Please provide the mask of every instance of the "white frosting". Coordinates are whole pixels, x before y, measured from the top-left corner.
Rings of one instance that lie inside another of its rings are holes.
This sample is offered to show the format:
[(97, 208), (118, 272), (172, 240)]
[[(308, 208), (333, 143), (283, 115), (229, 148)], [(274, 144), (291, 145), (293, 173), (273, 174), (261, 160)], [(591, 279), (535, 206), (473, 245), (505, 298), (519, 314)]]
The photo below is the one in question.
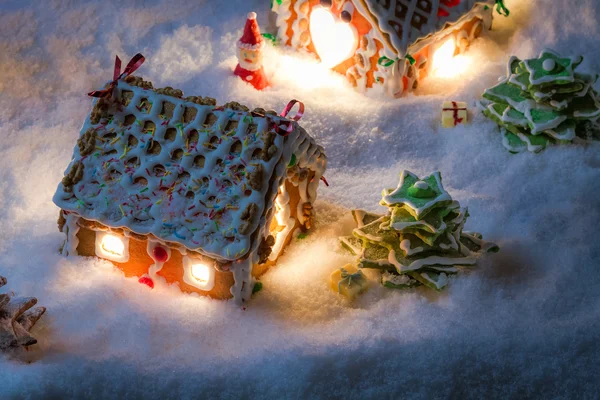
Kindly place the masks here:
[(296, 0), (294, 6), (294, 10), (297, 15), (296, 19), (292, 22), (292, 30), (293, 34), (291, 40), (291, 44), (293, 48), (304, 48), (310, 43), (310, 39), (307, 43), (302, 43), (301, 38), (302, 33), (308, 30), (308, 24), (305, 30), (301, 29), (300, 24), (300, 20), (304, 19), (308, 20), (309, 15), (302, 12), (301, 8), (303, 4), (308, 2), (308, 0)]
[(540, 144), (542, 145), (536, 145), (532, 143), (529, 136), (519, 132), (517, 135), (524, 143), (526, 143), (528, 151), (533, 152), (538, 152), (544, 149), (546, 145)]
[[(441, 192), (440, 194), (435, 196), (431, 201), (427, 202), (420, 207), (417, 206), (413, 201), (408, 198), (402, 199), (402, 202), (409, 206), (416, 214), (418, 216), (433, 205), (441, 201), (452, 200), (450, 195), (445, 191), (442, 185), (440, 173), (439, 172), (435, 172), (430, 175), (437, 181), (437, 186)], [(418, 177), (410, 172), (405, 170), (401, 175), (399, 184), (395, 190), (383, 196), (383, 202), (389, 205), (395, 204), (399, 201), (393, 197), (400, 191), (400, 190), (404, 184), (404, 181), (407, 176), (410, 176), (414, 179), (419, 179)]]
[(363, 222), (365, 217), (368, 213), (366, 211), (358, 209), (353, 211), (354, 215), (355, 220), (356, 218), (357, 227), (360, 228), (364, 226), (365, 225)]
[(271, 254), (269, 255), (269, 259), (273, 261), (278, 257), (283, 249), (284, 243), (290, 232), (294, 227), (295, 223), (295, 219), (291, 217), (291, 211), (289, 206), (290, 196), (286, 189), (285, 184), (282, 184), (279, 189), (279, 193), (275, 201), (277, 210), (275, 216), (278, 226), (283, 227), (283, 229), (275, 234), (275, 244), (273, 245)]
[[(357, 83), (357, 89), (361, 92), (367, 91), (367, 73), (375, 67), (371, 62), (371, 58), (377, 53), (377, 47), (374, 40), (376, 29), (372, 29), (362, 37), (367, 40), (367, 46), (365, 50), (362, 45), (362, 38), (359, 42), (359, 46), (356, 52), (356, 54), (361, 56), (363, 61), (364, 66), (362, 66), (358, 63), (355, 64), (356, 71), (358, 76)], [(383, 72), (380, 68), (375, 68), (378, 73), (375, 74), (375, 79), (380, 78), (387, 82), (387, 77), (388, 73)], [(376, 67), (379, 67), (378, 63)]]
[(364, 252), (362, 246), (356, 246), (352, 244), (353, 243), (349, 241), (347, 237), (343, 237), (345, 238), (340, 238), (341, 242), (342, 242), (356, 255), (362, 255)]
[[(316, 178), (301, 189), (301, 196), (311, 203), (315, 200), (317, 188), (327, 163), (323, 150), (295, 121), (293, 131), (287, 136), (275, 135), (273, 144), (276, 150), (269, 160), (253, 159), (252, 155), (265, 147), (266, 132), (273, 130), (273, 123), (286, 124), (291, 121), (278, 116), (252, 117), (250, 113), (197, 104), (130, 85), (120, 79), (113, 95), (115, 99), (120, 99), (124, 90), (134, 93), (128, 105), (114, 111), (112, 120), (93, 125), (88, 117), (80, 131), (83, 136), (91, 127), (97, 131), (96, 147), (92, 154), (82, 156), (77, 145), (68, 171), (74, 163), (81, 162), (84, 166), (83, 179), (68, 193), (60, 183), (53, 200), (58, 206), (67, 211), (75, 211), (84, 218), (114, 228), (125, 227), (140, 235), (151, 234), (166, 243), (175, 242), (209, 257), (219, 260), (257, 259), (255, 252), (261, 239), (251, 241), (252, 234), (258, 227), (263, 238), (268, 234), (267, 217), (273, 205), (278, 188), (286, 177), (285, 170), (294, 152), (299, 166), (314, 171)], [(245, 235), (239, 232), (243, 213), (251, 203), (256, 204), (256, 212), (249, 221), (250, 227)], [(259, 190), (251, 188), (249, 175), (261, 167), (263, 171)], [(161, 115), (163, 101), (175, 105), (173, 116), (168, 119)], [(182, 122), (185, 108), (195, 109), (197, 113), (194, 119), (188, 123)], [(251, 267), (233, 273), (248, 283)], [(211, 112), (217, 117), (217, 122), (206, 128), (202, 125)], [(146, 150), (158, 142), (161, 148), (160, 154), (151, 154)], [(134, 115), (136, 122), (128, 126), (123, 125), (126, 115)], [(230, 120), (239, 123), (236, 130), (227, 131)], [(167, 138), (167, 129), (176, 129), (175, 137)], [(145, 132), (143, 125), (153, 123), (155, 129)], [(203, 167), (194, 162), (200, 156), (205, 158)], [(147, 185), (136, 184), (136, 178), (145, 178)], [(236, 289), (234, 292), (248, 300), (246, 293)], [(182, 150), (181, 158), (173, 159), (171, 155)], [(77, 248), (71, 242), (67, 243), (66, 251)], [(151, 108), (139, 107), (143, 99), (146, 104), (151, 103)], [(140, 165), (125, 163), (136, 157)], [(239, 142), (241, 150), (238, 154), (232, 148)], [(192, 141), (194, 131), (198, 132), (198, 143)], [(135, 138), (135, 145), (128, 144), (129, 138)], [(252, 124), (257, 125), (254, 133), (249, 129)]]
[[(165, 262), (171, 258), (171, 248), (167, 246), (160, 242), (153, 240), (147, 240), (147, 252), (149, 256), (153, 259), (154, 263), (150, 265), (148, 270), (148, 274), (155, 282), (158, 278), (157, 274), (163, 267)], [(167, 259), (164, 261), (160, 261), (155, 258), (153, 252), (154, 248), (159, 246), (165, 249), (167, 253)]]
[(77, 234), (80, 228), (78, 224), (79, 217), (73, 213), (70, 213), (65, 216), (66, 221), (63, 229), (66, 229), (66, 239), (61, 254), (66, 256), (73, 255), (78, 255), (77, 250), (78, 245), (79, 241)]
[[(525, 60), (524, 64), (526, 68), (530, 74), (530, 81), (531, 85), (539, 85), (545, 83), (556, 81), (556, 77), (551, 74), (549, 75), (542, 75), (536, 79), (534, 76), (535, 69), (530, 62), (532, 60)], [(545, 54), (550, 55), (556, 58), (561, 58), (559, 54), (551, 50), (545, 49), (540, 53), (539, 58), (543, 58)], [(547, 71), (550, 72), (553, 68), (549, 70), (545, 67), (549, 67), (551, 63), (545, 63), (548, 61), (552, 61), (556, 67), (555, 61), (550, 59), (546, 59), (542, 64), (542, 68)], [(570, 60), (570, 67), (571, 69), (573, 64), (581, 62), (581, 57), (568, 57)], [(569, 76), (561, 76), (560, 80), (567, 82), (574, 82), (574, 75), (572, 74)]]
[(422, 247), (417, 247), (413, 249), (411, 249), (411, 243), (409, 239), (403, 239), (400, 243), (399, 248), (404, 251), (405, 255), (406, 256), (410, 256), (421, 252), (425, 249)]
[(482, 250), (486, 252), (490, 250), (492, 248), (497, 246), (494, 243), (485, 241), (472, 234), (468, 232), (464, 232), (463, 231), (462, 236), (466, 237), (473, 242), (479, 246), (480, 246)]
[(272, 11), (276, 14), (276, 19), (275, 23), (277, 27), (277, 36), (280, 41), (285, 44), (289, 38), (287, 34), (288, 21), (292, 14), (290, 7), (291, 5), (291, 0), (283, 0), (280, 5), (277, 1), (273, 1)]
[[(464, 0), (454, 7), (448, 8), (436, 0), (431, 1), (431, 9), (428, 13), (418, 4), (420, 0), (389, 0), (389, 7), (384, 7), (381, 3), (373, 1), (356, 1), (355, 5), (359, 11), (373, 22), (377, 22), (380, 30), (388, 35), (395, 54), (404, 55), (412, 45), (418, 41), (427, 40), (436, 35), (448, 25), (458, 25), (478, 15), (489, 28), (491, 24), (491, 6), (495, 4), (493, 0)], [(419, 29), (412, 27), (411, 22), (415, 17), (424, 22)], [(406, 11), (402, 20), (396, 14), (396, 9), (405, 7)], [(402, 36), (399, 36), (393, 25), (402, 25)], [(445, 17), (437, 15), (439, 9), (445, 10), (449, 15)], [(484, 9), (487, 4), (488, 10)]]
[[(414, 82), (419, 78), (417, 70), (410, 79), (406, 76), (407, 64), (403, 59), (406, 53), (415, 54), (426, 46), (433, 44), (454, 30), (458, 30), (463, 24), (476, 17), (480, 19), (483, 31), (491, 27), (494, 0), (464, 0), (456, 6), (448, 8), (436, 0), (431, 0), (432, 10), (428, 13), (417, 7), (420, 0), (390, 0), (389, 7), (383, 7), (379, 2), (368, 0), (346, 1), (343, 5), (344, 9), (354, 9), (368, 19), (374, 27), (364, 36), (368, 43), (366, 51), (360, 45), (355, 53), (362, 56), (365, 64), (363, 68), (357, 63), (346, 70), (346, 77), (352, 77), (357, 83), (357, 90), (361, 92), (365, 91), (383, 93), (391, 97), (400, 97), (404, 92), (412, 90)], [(278, 38), (284, 43), (288, 42), (287, 31), (290, 25), (292, 30), (291, 46), (295, 48), (305, 48), (300, 41), (300, 36), (303, 32), (299, 24), (300, 19), (309, 17), (300, 11), (300, 6), (308, 0), (298, 0), (293, 5), (298, 17), (290, 22), (291, 14), (290, 7), (292, 3), (288, 0), (284, 0), (281, 6), (274, 2), (272, 9), (277, 15), (276, 22)], [(377, 55), (377, 59), (384, 56), (392, 60), (400, 59), (386, 68), (377, 63), (373, 65), (370, 60), (373, 55)], [(401, 21), (395, 14), (396, 7), (408, 6), (405, 18)], [(418, 29), (410, 26), (410, 22), (413, 17), (427, 22)], [(373, 71), (375, 82), (371, 88), (367, 87), (367, 71)], [(403, 28), (403, 36), (400, 37), (388, 21), (400, 24)], [(450, 13), (446, 18), (437, 15), (440, 8)], [(375, 38), (381, 42), (383, 46), (378, 52), (374, 43)], [(385, 39), (384, 33), (389, 35), (391, 42)], [(468, 35), (473, 40), (474, 29)], [(403, 77), (408, 81), (405, 88)], [(429, 62), (427, 68), (431, 68), (433, 63)]]
[(446, 274), (442, 272), (438, 275), (438, 279), (436, 280), (432, 279), (427, 272), (423, 272), (419, 275), (423, 278), (434, 285), (437, 289), (441, 289), (447, 285), (448, 283), (448, 278)]
[(254, 283), (251, 273), (252, 274), (253, 260), (249, 257), (244, 260), (235, 263), (232, 270), (234, 277), (234, 285), (229, 289), (234, 298), (236, 304), (241, 305), (245, 302), (249, 301), (251, 297)]
[(429, 189), (429, 184), (428, 186), (427, 182), (420, 180), (422, 181), (417, 181), (413, 186), (419, 189), (420, 189), (424, 190)]
[(575, 138), (576, 134), (575, 130), (575, 126), (573, 125), (564, 130), (559, 132), (555, 129), (550, 129), (544, 132), (547, 135), (559, 140), (572, 140)]
[(394, 265), (398, 273), (405, 273), (405, 272), (417, 270), (425, 266), (436, 265), (472, 265), (476, 264), (476, 259), (473, 257), (466, 257), (458, 258), (435, 256), (428, 257), (414, 261), (408, 265), (403, 265), (399, 263), (395, 256), (395, 251), (391, 250), (387, 260), (390, 264)]
[[(229, 110), (216, 110), (211, 106), (203, 106), (129, 85), (120, 80), (117, 91), (130, 90), (135, 94), (129, 105), (116, 113), (113, 121), (107, 125), (95, 125), (99, 136), (116, 133), (115, 139), (98, 139), (95, 154), (81, 157), (76, 146), (72, 164), (80, 160), (85, 166), (83, 180), (73, 187), (73, 193), (65, 192), (61, 183), (54, 197), (55, 204), (66, 210), (76, 209), (82, 217), (113, 227), (126, 227), (139, 234), (152, 234), (161, 240), (178, 242), (189, 248), (220, 259), (237, 260), (250, 251), (250, 235), (259, 224), (260, 217), (273, 205), (264, 203), (273, 173), (285, 175), (284, 171), (274, 171), (282, 157), (288, 162), (293, 152), (297, 151), (298, 163), (309, 168), (313, 167), (319, 179), (326, 164), (322, 151), (303, 129), (295, 129), (287, 138), (276, 134), (274, 142), (277, 150), (269, 161), (252, 159), (253, 152), (265, 146), (263, 133), (272, 128), (266, 117), (250, 117), (248, 113)], [(238, 231), (242, 213), (253, 202), (258, 210), (251, 222), (250, 233), (243, 234)], [(153, 135), (143, 132), (138, 122), (128, 127), (119, 126), (127, 114), (134, 114), (138, 121), (153, 121), (156, 127)], [(260, 167), (263, 169), (261, 190), (252, 190), (247, 175)], [(175, 104), (174, 114), (168, 123), (159, 117), (163, 100)], [(194, 121), (184, 125), (174, 121), (181, 121), (185, 107), (195, 108), (198, 112)], [(206, 130), (201, 124), (211, 111), (218, 117), (216, 124)], [(144, 97), (154, 105), (148, 114), (135, 108)], [(170, 141), (165, 138), (167, 127), (176, 126), (178, 131), (175, 140)], [(159, 143), (163, 149), (157, 156), (146, 151), (153, 141)], [(229, 121), (238, 121), (237, 131), (223, 132)], [(189, 143), (188, 135), (194, 130), (199, 133), (198, 144)], [(136, 156), (140, 162), (140, 167), (129, 166), (124, 162)], [(180, 160), (171, 160), (171, 153), (182, 149), (184, 154)], [(241, 153), (231, 153), (232, 145), (239, 141), (242, 148)], [(198, 155), (204, 157), (204, 166), (196, 167), (193, 162)], [(127, 144), (127, 138), (130, 134), (139, 142), (131, 148)], [(141, 177), (148, 181), (145, 187), (135, 184), (135, 179)], [(88, 118), (82, 129), (82, 134), (93, 126)], [(257, 133), (247, 133), (251, 122), (257, 125)], [(244, 169), (245, 175), (234, 172), (237, 167)], [(154, 170), (158, 166), (163, 166), (164, 173)], [(273, 116), (273, 120), (282, 122), (283, 118)], [(211, 137), (217, 141), (214, 145), (208, 143)], [(110, 179), (111, 171), (119, 178)], [(312, 188), (316, 192), (317, 181)], [(116, 154), (105, 154), (114, 150)], [(180, 177), (184, 173), (190, 177)]]
[(386, 281), (396, 285), (407, 285), (411, 284), (415, 282), (415, 280), (409, 276), (405, 274), (396, 275), (386, 271), (382, 273), (382, 277), (383, 281)]
[(556, 64), (555, 60), (551, 59), (547, 59), (543, 61), (542, 66), (544, 70), (549, 72), (553, 70), (556, 66)]

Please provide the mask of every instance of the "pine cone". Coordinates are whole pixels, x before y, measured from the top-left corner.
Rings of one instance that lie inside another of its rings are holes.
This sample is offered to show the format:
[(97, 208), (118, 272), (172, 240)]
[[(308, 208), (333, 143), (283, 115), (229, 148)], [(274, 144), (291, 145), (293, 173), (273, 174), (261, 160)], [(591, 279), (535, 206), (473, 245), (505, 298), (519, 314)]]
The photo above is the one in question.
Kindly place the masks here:
[[(12, 294), (0, 294), (0, 351), (5, 351), (31, 345), (36, 344), (37, 340), (30, 335), (29, 331), (46, 310), (44, 307), (31, 308), (37, 303), (37, 299), (32, 297), (28, 298), (22, 298), (12, 297)], [(0, 286), (6, 285), (6, 278), (0, 276)]]

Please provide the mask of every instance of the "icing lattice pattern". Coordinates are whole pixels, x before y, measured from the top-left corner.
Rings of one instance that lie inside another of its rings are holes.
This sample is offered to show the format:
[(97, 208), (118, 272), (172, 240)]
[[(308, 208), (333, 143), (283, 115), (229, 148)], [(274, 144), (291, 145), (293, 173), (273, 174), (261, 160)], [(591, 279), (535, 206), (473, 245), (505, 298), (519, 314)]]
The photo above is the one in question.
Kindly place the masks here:
[(488, 4), (492, 5), (495, 2), (488, 0), (481, 1), (469, 0), (450, 1), (438, 0), (356, 0), (367, 9), (370, 15), (377, 23), (382, 33), (399, 54), (404, 54), (412, 43), (445, 27), (446, 24), (455, 22), (472, 9), (476, 3)]
[(251, 250), (254, 235), (265, 222), (265, 217), (279, 186), (285, 177), (285, 167), (300, 146), (306, 152), (297, 158), (307, 167), (326, 163), (322, 149), (296, 124), (293, 132), (287, 138), (273, 132), (274, 125), (288, 120), (278, 116), (257, 116), (248, 112), (194, 103), (186, 100), (128, 84), (119, 79), (107, 116), (94, 123), (93, 115), (86, 120), (66, 174), (54, 197), (55, 203), (63, 209), (111, 227), (125, 227), (141, 235), (151, 234), (162, 240), (180, 243), (188, 248), (222, 259), (233, 260), (241, 258)]

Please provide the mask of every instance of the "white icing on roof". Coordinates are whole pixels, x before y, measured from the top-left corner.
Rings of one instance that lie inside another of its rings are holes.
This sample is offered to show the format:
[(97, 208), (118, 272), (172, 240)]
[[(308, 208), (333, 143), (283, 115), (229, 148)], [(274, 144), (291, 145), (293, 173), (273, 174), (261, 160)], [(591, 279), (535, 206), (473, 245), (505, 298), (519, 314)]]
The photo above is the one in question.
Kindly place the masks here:
[[(129, 91), (134, 95), (128, 103), (111, 109), (112, 117), (93, 124), (89, 115), (81, 130), (80, 139), (92, 141), (93, 148), (90, 152), (76, 145), (66, 176), (76, 165), (83, 165), (83, 177), (70, 190), (60, 183), (53, 200), (61, 208), (113, 228), (125, 227), (141, 235), (151, 234), (165, 241), (177, 242), (189, 248), (219, 259), (233, 260), (243, 258), (254, 246), (252, 234), (268, 222), (266, 216), (278, 187), (285, 178), (285, 169), (295, 151), (298, 165), (323, 172), (327, 160), (321, 148), (296, 122), (290, 136), (284, 137), (273, 132), (273, 121), (280, 123), (288, 120), (278, 116), (253, 116), (248, 112), (197, 104), (129, 84), (120, 79), (113, 95), (119, 101), (123, 101), (122, 91)], [(169, 119), (163, 109), (163, 102), (174, 105), (173, 114)], [(194, 118), (184, 123), (184, 111), (196, 110)], [(271, 148), (272, 154), (268, 160), (261, 158), (262, 151)], [(217, 120), (205, 125), (212, 114)]]
[(476, 4), (492, 7), (495, 0), (485, 0), (481, 1), (471, 0), (461, 0), (459, 4), (451, 7), (445, 5), (441, 0), (353, 0), (359, 11), (373, 21), (382, 33), (387, 34), (391, 45), (399, 55), (404, 55), (410, 46), (418, 40), (435, 33), (445, 28), (447, 24), (451, 24), (456, 22), (471, 11)]

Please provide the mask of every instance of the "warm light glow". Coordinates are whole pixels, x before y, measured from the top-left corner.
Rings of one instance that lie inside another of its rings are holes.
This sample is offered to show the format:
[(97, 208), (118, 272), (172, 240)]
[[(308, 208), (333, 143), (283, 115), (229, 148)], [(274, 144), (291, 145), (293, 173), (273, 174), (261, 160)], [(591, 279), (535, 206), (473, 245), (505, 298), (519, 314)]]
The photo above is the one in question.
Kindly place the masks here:
[(206, 263), (204, 259), (192, 258), (187, 255), (183, 257), (183, 269), (184, 267), (183, 279), (185, 283), (204, 291), (209, 291), (214, 287), (215, 281), (215, 269), (213, 265)]
[(117, 262), (127, 262), (129, 259), (129, 255), (128, 246), (129, 240), (127, 237), (108, 232), (96, 231), (95, 248), (96, 256)]
[(108, 253), (114, 254), (119, 257), (123, 257), (125, 246), (122, 240), (118, 237), (113, 235), (108, 234), (103, 236), (101, 243), (102, 249)]
[(436, 50), (433, 57), (432, 74), (438, 77), (445, 78), (450, 78), (455, 77), (467, 71), (472, 61), (471, 57), (463, 55), (454, 56), (456, 48), (454, 37), (450, 37), (443, 45)]
[(288, 85), (294, 85), (306, 90), (321, 88), (328, 88), (341, 89), (348, 85), (347, 81), (343, 75), (334, 72), (320, 63), (316, 63), (314, 59), (298, 56), (282, 55), (278, 61), (277, 76), (277, 80)]
[(449, 64), (454, 56), (456, 47), (455, 42), (453, 37), (451, 37), (435, 51), (433, 59), (433, 70), (436, 71), (441, 69), (442, 70)]
[(355, 31), (351, 24), (340, 21), (336, 21), (333, 15), (326, 9), (322, 7), (317, 7), (312, 12), (310, 18), (310, 34), (317, 53), (322, 61), (323, 64), (330, 68), (339, 64), (353, 55), (357, 47), (357, 39)]
[(191, 267), (191, 273), (193, 277), (197, 280), (202, 283), (205, 283), (209, 281), (210, 277), (210, 273), (209, 266), (202, 264), (193, 264)]

